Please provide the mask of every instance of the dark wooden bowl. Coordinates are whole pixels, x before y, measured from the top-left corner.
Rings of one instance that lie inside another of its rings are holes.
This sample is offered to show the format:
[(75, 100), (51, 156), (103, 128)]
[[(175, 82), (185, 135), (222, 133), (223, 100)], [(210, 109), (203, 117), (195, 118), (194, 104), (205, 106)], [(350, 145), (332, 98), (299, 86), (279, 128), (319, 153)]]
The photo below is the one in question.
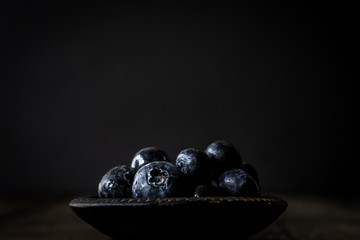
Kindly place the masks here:
[(247, 239), (264, 229), (276, 220), (287, 209), (287, 202), (279, 197), (274, 197), (270, 196), (266, 197), (194, 197), (150, 199), (118, 198), (100, 198), (93, 196), (88, 197), (81, 197), (73, 199), (69, 204), (72, 210), (83, 220), (98, 230), (114, 239), (140, 239), (149, 238), (172, 239), (205, 238), (215, 238), (223, 239), (229, 237), (236, 239)]

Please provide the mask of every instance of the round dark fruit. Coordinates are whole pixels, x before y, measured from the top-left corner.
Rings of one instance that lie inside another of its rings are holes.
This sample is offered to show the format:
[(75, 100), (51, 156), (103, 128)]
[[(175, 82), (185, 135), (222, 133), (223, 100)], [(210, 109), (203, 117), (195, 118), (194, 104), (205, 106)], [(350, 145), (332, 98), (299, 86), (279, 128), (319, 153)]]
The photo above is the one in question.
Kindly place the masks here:
[(181, 190), (180, 190), (182, 186), (181, 182), (182, 178), (182, 173), (173, 163), (165, 161), (154, 161), (156, 162), (151, 162), (144, 165), (136, 172), (132, 186), (132, 194), (133, 198), (161, 198), (179, 196), (183, 195)]
[(158, 161), (165, 161), (170, 162), (170, 160), (167, 154), (162, 150), (155, 147), (147, 147), (138, 151), (134, 156), (131, 163), (131, 167), (137, 170), (144, 165), (151, 162)]
[(243, 170), (248, 174), (253, 177), (257, 184), (259, 188), (260, 191), (261, 189), (258, 173), (255, 167), (251, 164), (247, 162), (244, 162), (243, 166)]
[(194, 189), (194, 193), (193, 196), (196, 197), (211, 197), (218, 196), (219, 194), (217, 187), (211, 184), (198, 184), (200, 185), (196, 185)]
[(231, 196), (249, 196), (253, 197), (261, 195), (260, 194), (259, 189), (257, 184), (253, 177), (252, 177), (243, 170), (241, 169), (233, 169), (231, 170), (225, 171), (220, 177), (219, 179), (218, 186), (224, 195)]
[(111, 168), (107, 173), (103, 175), (98, 185), (98, 196), (101, 198), (116, 198), (131, 197), (132, 195), (131, 191), (131, 187), (135, 172), (133, 169), (125, 165), (122, 165)]
[(207, 146), (204, 152), (208, 155), (209, 158), (213, 160), (213, 174), (214, 179), (216, 179), (225, 171), (230, 170), (236, 168), (242, 169), (243, 167), (243, 162), (241, 156), (236, 148), (230, 143), (226, 141), (219, 140), (212, 143)]
[(182, 150), (178, 155), (175, 164), (185, 176), (189, 177), (195, 182), (201, 182), (205, 181), (210, 178), (210, 176), (209, 178), (211, 166), (212, 166), (210, 158), (202, 151), (198, 149), (194, 148), (189, 148)]
[(221, 140), (210, 143), (203, 151), (196, 148), (187, 148), (180, 151), (176, 158), (175, 162), (172, 163), (166, 152), (155, 147), (147, 147), (139, 150), (132, 159), (130, 166), (124, 165), (117, 166), (109, 170), (102, 178), (98, 185), (98, 196), (101, 198), (155, 198), (178, 197), (211, 197), (220, 196), (225, 197), (229, 196), (254, 197), (261, 195), (261, 188), (257, 171), (252, 164), (243, 161), (237, 149), (230, 143), (226, 141)]

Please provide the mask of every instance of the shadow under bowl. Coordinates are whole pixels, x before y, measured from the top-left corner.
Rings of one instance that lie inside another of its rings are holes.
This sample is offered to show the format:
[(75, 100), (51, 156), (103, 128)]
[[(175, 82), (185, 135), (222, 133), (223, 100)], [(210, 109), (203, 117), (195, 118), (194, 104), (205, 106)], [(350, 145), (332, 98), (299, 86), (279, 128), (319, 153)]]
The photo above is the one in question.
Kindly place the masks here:
[(268, 196), (260, 197), (190, 197), (147, 199), (121, 198), (99, 198), (94, 196), (74, 198), (69, 204), (70, 208), (83, 220), (101, 232), (114, 239), (138, 239), (146, 237), (149, 238), (168, 238), (173, 239), (202, 237), (200, 238), (234, 237), (237, 239), (248, 239), (264, 229), (276, 220), (287, 209), (287, 202), (279, 197)]

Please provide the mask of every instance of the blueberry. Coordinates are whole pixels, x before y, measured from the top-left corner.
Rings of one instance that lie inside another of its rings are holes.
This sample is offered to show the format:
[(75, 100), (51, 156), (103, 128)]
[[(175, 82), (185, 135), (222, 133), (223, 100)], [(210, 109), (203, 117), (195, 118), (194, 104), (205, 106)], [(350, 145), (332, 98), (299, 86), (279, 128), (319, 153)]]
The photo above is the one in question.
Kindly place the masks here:
[(185, 176), (189, 177), (195, 182), (201, 182), (205, 181), (210, 178), (210, 171), (212, 164), (210, 163), (210, 159), (204, 152), (194, 148), (189, 148), (182, 150), (178, 155), (175, 164)]
[(165, 161), (154, 161), (144, 165), (136, 172), (132, 186), (132, 194), (133, 198), (161, 198), (179, 196), (182, 194), (181, 189), (182, 173), (173, 163)]
[(246, 162), (244, 162), (243, 166), (243, 170), (248, 174), (253, 177), (257, 184), (259, 188), (260, 191), (261, 189), (261, 188), (258, 175), (256, 168), (251, 164)]
[(111, 169), (105, 174), (103, 176), (101, 180), (98, 185), (98, 196), (101, 198), (114, 198), (131, 197), (131, 187), (135, 172), (134, 170), (126, 165), (121, 165), (115, 167)]
[(194, 191), (193, 196), (196, 197), (211, 197), (218, 196), (219, 194), (217, 187), (211, 184), (199, 184), (194, 187)]
[(158, 161), (165, 161), (170, 162), (170, 160), (167, 154), (162, 150), (155, 147), (147, 147), (138, 151), (133, 158), (131, 163), (131, 167), (135, 169), (135, 171), (137, 170), (144, 165), (151, 162)]
[(252, 177), (243, 170), (241, 169), (234, 169), (226, 171), (220, 176), (218, 186), (221, 191), (226, 195), (231, 196), (252, 196), (252, 197), (261, 195), (260, 194), (259, 189), (257, 184), (253, 177)]
[(217, 179), (221, 173), (225, 172), (224, 171), (236, 168), (242, 169), (243, 168), (243, 164), (242, 159), (237, 149), (230, 143), (226, 141), (220, 140), (214, 142), (207, 146), (204, 152), (213, 160), (213, 171), (214, 179)]

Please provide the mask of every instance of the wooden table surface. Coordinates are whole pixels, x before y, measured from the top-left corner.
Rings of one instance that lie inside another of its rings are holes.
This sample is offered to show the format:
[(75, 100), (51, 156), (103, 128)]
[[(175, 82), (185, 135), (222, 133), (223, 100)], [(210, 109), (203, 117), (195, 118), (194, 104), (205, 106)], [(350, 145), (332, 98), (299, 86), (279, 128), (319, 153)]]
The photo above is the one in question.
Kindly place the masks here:
[[(288, 202), (288, 207), (284, 214), (279, 217), (275, 222), (261, 232), (254, 236), (251, 240), (263, 240), (267, 239), (292, 240), (324, 239), (329, 240), (351, 240), (360, 239), (360, 198), (340, 198), (305, 196), (287, 196), (280, 196)], [(23, 239), (30, 240), (46, 240), (69, 239), (74, 240), (86, 239), (109, 240), (110, 238), (90, 226), (75, 215), (69, 207), (68, 204), (73, 197), (46, 197), (41, 199), (31, 198), (26, 200), (19, 198), (0, 198), (0, 240), (18, 240)]]

